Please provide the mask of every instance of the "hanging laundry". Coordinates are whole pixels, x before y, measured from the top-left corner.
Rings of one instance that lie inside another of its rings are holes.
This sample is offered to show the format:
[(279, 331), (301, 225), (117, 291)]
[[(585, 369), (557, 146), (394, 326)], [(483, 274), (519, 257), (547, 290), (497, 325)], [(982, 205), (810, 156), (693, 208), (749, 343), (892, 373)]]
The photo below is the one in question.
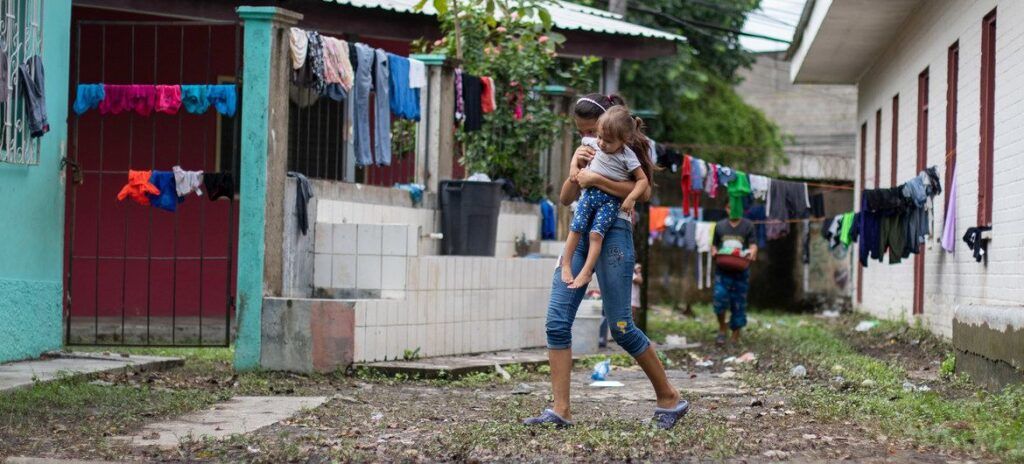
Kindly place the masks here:
[(813, 194), (809, 198), (810, 212), (811, 217), (818, 218), (825, 217), (826, 213), (825, 211), (824, 194), (820, 193)]
[(810, 206), (806, 183), (801, 183), (772, 179), (769, 184), (769, 191), (766, 204), (766, 212), (769, 219), (778, 222), (774, 224), (770, 224), (768, 229), (769, 239), (787, 234), (789, 230), (789, 225), (786, 220), (807, 218)]
[(308, 68), (310, 79), (308, 83), (309, 87), (318, 95), (324, 95), (326, 90), (326, 84), (324, 76), (325, 71), (324, 60), (323, 45), (320, 34), (316, 31), (307, 31), (307, 37), (308, 41), (306, 62), (304, 68)]
[(756, 200), (766, 201), (770, 182), (769, 178), (764, 176), (752, 174), (748, 176), (750, 185), (751, 193)]
[(194, 191), (198, 197), (203, 195), (201, 188), (203, 176), (203, 171), (188, 171), (184, 170), (179, 166), (173, 166), (172, 171), (174, 176), (176, 195), (183, 198)]
[(208, 96), (209, 85), (195, 84), (197, 85), (181, 85), (181, 101), (182, 105), (187, 112), (193, 114), (203, 114), (208, 110), (210, 103)]
[(879, 245), (880, 253), (888, 253), (889, 257), (889, 264), (895, 264), (900, 263), (905, 256), (906, 250), (908, 246), (906, 232), (906, 214), (893, 214), (895, 215), (882, 216), (880, 220), (880, 241)]
[(341, 51), (342, 47), (347, 55), (347, 46), (341, 47), (339, 41), (331, 37), (322, 36), (324, 61), (324, 77), (326, 84), (325, 95), (332, 100), (340, 102), (347, 98), (348, 89), (342, 85), (342, 56)]
[(646, 137), (648, 141), (648, 154), (653, 165), (658, 165), (659, 159), (658, 149), (657, 148), (659, 144), (649, 137)]
[(735, 171), (728, 167), (723, 166), (719, 165), (718, 170), (718, 175), (719, 185), (727, 186), (736, 176)]
[(727, 188), (729, 197), (730, 215), (730, 219), (738, 219), (743, 217), (744, 211), (744, 199), (750, 195), (751, 189), (749, 179), (746, 173), (737, 170), (735, 173), (735, 178), (727, 184)]
[(338, 53), (339, 67), (339, 75), (341, 79), (341, 83), (346, 93), (350, 93), (354, 83), (355, 73), (352, 64), (352, 57), (350, 56), (351, 48), (349, 44), (344, 40), (337, 39), (329, 36), (328, 39), (335, 43), (336, 52)]
[(375, 161), (377, 165), (387, 166), (391, 164), (391, 114), (389, 90), (390, 82), (390, 73), (387, 54), (384, 50), (377, 48), (375, 52), (375, 80), (374, 84), (375, 98), (374, 116), (375, 120), (374, 131), (374, 151)]
[(463, 125), (464, 131), (476, 131), (481, 129), (483, 120), (482, 99), (483, 86), (480, 78), (476, 76), (466, 73), (462, 73), (462, 83), (465, 119)]
[(848, 212), (843, 214), (841, 218), (840, 241), (844, 246), (849, 247), (853, 240), (853, 236), (852, 232), (854, 228), (855, 214), (854, 212)]
[(39, 138), (50, 130), (47, 116), (45, 94), (44, 71), (42, 59), (36, 54), (29, 58), (19, 68), (21, 87), (21, 93), (24, 101), (27, 124), (32, 138)]
[(207, 89), (207, 97), (211, 105), (215, 108), (217, 112), (225, 116), (232, 117), (236, 114), (237, 101), (236, 86), (233, 84), (222, 84), (220, 85), (209, 85)]
[(6, 89), (9, 89), (9, 57), (7, 51), (8, 47), (4, 39), (0, 37), (0, 104), (7, 103), (8, 101), (8, 95)]
[(943, 249), (949, 253), (953, 253), (955, 248), (956, 226), (957, 178), (956, 180), (957, 172), (955, 168), (951, 177), (951, 185), (947, 186), (949, 192), (944, 219), (944, 223), (943, 232), (941, 238), (941, 244)]
[(987, 248), (989, 240), (982, 237), (983, 233), (993, 229), (989, 226), (969, 227), (963, 237), (964, 241), (973, 252), (973, 256), (977, 262), (982, 262), (983, 260), (987, 260)]
[(143, 206), (150, 206), (150, 201), (148, 195), (159, 194), (160, 190), (150, 182), (151, 176), (151, 171), (144, 171), (128, 170), (128, 183), (124, 185), (117, 195), (117, 200), (122, 201), (128, 198)]
[(209, 200), (213, 201), (223, 197), (230, 198), (234, 198), (235, 186), (231, 172), (220, 172), (218, 173), (203, 173), (203, 184), (208, 196)]
[[(76, 92), (76, 97), (73, 106), (73, 110), (77, 115), (81, 115), (91, 109), (97, 108), (104, 99), (104, 88), (103, 84), (78, 84)], [(0, 91), (0, 104), (6, 97), (6, 91)], [(0, 74), (6, 80), (6, 70), (0, 70)], [(0, 62), (7, 59), (4, 57), (0, 57)], [(7, 89), (4, 84), (0, 89)]]
[(764, 249), (767, 245), (767, 235), (765, 221), (767, 218), (765, 212), (765, 207), (762, 205), (753, 205), (746, 212), (745, 217), (755, 223), (755, 236), (758, 247)]
[(176, 114), (181, 106), (181, 89), (180, 85), (155, 85), (155, 104), (154, 111), (167, 114)]
[(308, 231), (308, 215), (307, 206), (310, 198), (314, 197), (312, 188), (307, 178), (303, 174), (293, 171), (287, 171), (286, 176), (296, 178), (296, 192), (295, 196), (296, 200), (295, 207), (298, 228), (302, 235), (306, 235)]
[(372, 155), (373, 149), (371, 145), (369, 110), (369, 95), (373, 86), (372, 79), (372, 72), (375, 53), (373, 49), (363, 43), (355, 43), (354, 64), (355, 79), (354, 84), (354, 104), (353, 140), (356, 162), (357, 166), (367, 166), (373, 163)]
[(703, 190), (705, 162), (697, 158), (691, 158), (691, 186), (692, 190), (699, 193)]
[(411, 88), (408, 81), (409, 71), (408, 73), (409, 62), (407, 58), (388, 53), (387, 57), (389, 66), (390, 78), (389, 82), (390, 102), (390, 109), (398, 117), (415, 121), (420, 119), (420, 105), (419, 90)]
[(705, 193), (712, 199), (716, 198), (720, 180), (719, 177), (719, 165), (712, 163), (708, 163), (708, 172), (705, 179)]
[(179, 199), (176, 193), (175, 179), (173, 173), (169, 171), (159, 171), (155, 170), (151, 172), (150, 183), (158, 189), (158, 193), (152, 194), (147, 194), (151, 206), (171, 212), (175, 212)]
[(115, 115), (130, 110), (129, 95), (130, 85), (116, 85), (104, 84), (104, 99), (99, 103), (98, 108), (101, 115)]
[(290, 33), (290, 39), (289, 44), (291, 61), (293, 70), (298, 70), (303, 68), (307, 56), (308, 42), (308, 37), (305, 30), (295, 27), (291, 27), (289, 31)]
[(465, 116), (465, 107), (463, 87), (463, 72), (461, 68), (457, 68), (455, 71), (454, 81), (455, 91), (455, 111), (454, 116), (456, 121), (462, 121)]
[[(706, 287), (711, 288), (711, 277), (713, 270), (711, 248), (714, 241), (714, 231), (716, 224), (712, 222), (701, 221), (696, 223), (695, 232), (695, 236), (697, 256), (697, 275), (698, 289), (702, 289)], [(702, 265), (702, 260), (706, 260), (706, 265)]]
[(861, 193), (861, 206), (859, 226), (859, 259), (862, 266), (867, 267), (869, 257), (881, 260), (880, 239), (881, 235), (880, 230), (880, 220), (879, 216), (868, 208), (867, 191)]
[(556, 209), (555, 204), (545, 197), (540, 203), (542, 216), (541, 233), (541, 240), (556, 240)]
[(427, 87), (427, 74), (426, 67), (424, 62), (413, 58), (409, 58), (409, 84), (411, 88), (420, 89)]
[(656, 232), (665, 229), (665, 222), (669, 215), (670, 211), (669, 207), (655, 206), (649, 206), (649, 232)]
[(481, 95), (482, 112), (486, 114), (495, 111), (496, 107), (495, 88), (493, 79), (489, 77), (485, 76), (480, 78), (482, 86), (482, 97)]
[(130, 85), (128, 96), (130, 109), (141, 116), (149, 116), (153, 111), (156, 105), (156, 90), (154, 85)]
[(699, 210), (699, 205), (701, 192), (697, 191), (693, 191), (693, 182), (692, 178), (693, 174), (693, 158), (689, 155), (684, 155), (680, 171), (680, 182), (682, 197), (682, 207), (684, 215), (690, 215), (697, 217)]

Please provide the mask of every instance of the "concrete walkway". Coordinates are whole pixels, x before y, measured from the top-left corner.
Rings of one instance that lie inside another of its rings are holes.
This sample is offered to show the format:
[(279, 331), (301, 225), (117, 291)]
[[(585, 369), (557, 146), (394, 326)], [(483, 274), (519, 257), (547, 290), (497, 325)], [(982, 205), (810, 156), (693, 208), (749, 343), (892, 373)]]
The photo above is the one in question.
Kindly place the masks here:
[(189, 414), (177, 419), (146, 425), (138, 435), (117, 437), (115, 439), (127, 441), (137, 447), (154, 446), (166, 449), (176, 448), (181, 440), (187, 438), (201, 440), (205, 437), (218, 439), (237, 434), (249, 433), (293, 416), (304, 409), (316, 408), (327, 401), (329, 397), (277, 397), (237, 397), (204, 410)]
[(38, 382), (46, 382), (69, 376), (87, 375), (120, 370), (134, 370), (139, 371), (163, 369), (184, 365), (181, 358), (147, 356), (123, 356), (118, 354), (80, 353), (52, 353), (41, 359), (17, 362), (0, 365), (0, 392), (29, 387)]

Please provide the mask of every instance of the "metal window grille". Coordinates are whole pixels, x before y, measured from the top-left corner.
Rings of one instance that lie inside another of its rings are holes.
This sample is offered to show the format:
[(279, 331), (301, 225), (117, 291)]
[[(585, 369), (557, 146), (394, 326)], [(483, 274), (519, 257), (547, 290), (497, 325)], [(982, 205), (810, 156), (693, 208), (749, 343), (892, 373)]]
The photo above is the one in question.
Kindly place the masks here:
[(0, 49), (7, 61), (6, 71), (0, 66), (0, 72), (6, 72), (6, 86), (0, 90), (5, 97), (0, 104), (0, 115), (3, 119), (0, 129), (0, 162), (23, 165), (37, 165), (39, 161), (39, 139), (30, 137), (22, 91), (23, 84), (20, 78), (20, 65), (31, 57), (42, 53), (42, 24), (41, 20), (42, 0), (0, 0)]

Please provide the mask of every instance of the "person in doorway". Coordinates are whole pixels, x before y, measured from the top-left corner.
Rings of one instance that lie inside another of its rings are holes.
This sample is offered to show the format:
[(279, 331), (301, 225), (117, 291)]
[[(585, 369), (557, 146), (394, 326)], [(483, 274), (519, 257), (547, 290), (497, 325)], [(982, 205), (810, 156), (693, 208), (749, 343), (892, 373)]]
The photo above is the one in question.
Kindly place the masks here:
[[(614, 340), (634, 357), (650, 380), (656, 394), (656, 403), (653, 420), (657, 426), (667, 429), (672, 427), (689, 411), (689, 402), (682, 399), (677, 389), (669, 382), (664, 368), (647, 336), (634, 325), (630, 307), (631, 273), (636, 258), (633, 246), (631, 215), (620, 211), (606, 234), (595, 268), (601, 286), (603, 313), (609, 320)], [(571, 329), (577, 311), (586, 291), (586, 286), (572, 289), (562, 282), (561, 259), (552, 276), (552, 288), (546, 320), (547, 343), (554, 405), (539, 416), (526, 419), (524, 423), (528, 425), (551, 424), (560, 428), (573, 425), (570, 404), (570, 377), (573, 365), (571, 346)], [(636, 185), (631, 181), (613, 181), (589, 170), (582, 170), (575, 179), (569, 178), (563, 184), (559, 200), (564, 205), (568, 205), (578, 198), (582, 188), (597, 188), (621, 198), (627, 197)], [(610, 108), (625, 104), (620, 97), (590, 94), (578, 99), (573, 109), (577, 127), (582, 136), (595, 136), (598, 118)], [(589, 241), (581, 240), (568, 262), (576, 273), (582, 268), (590, 246)], [(594, 157), (595, 150), (582, 145), (576, 150), (571, 162), (578, 167), (586, 166)], [(649, 187), (640, 197), (640, 201), (650, 200)], [(646, 151), (631, 147), (640, 156), (649, 156)]]
[(635, 263), (633, 271), (631, 299), (631, 310), (634, 321), (638, 319), (641, 305), (640, 296), (643, 279), (642, 274), (642, 265), (639, 263)]
[[(726, 269), (716, 260), (716, 268), (713, 291), (713, 307), (720, 327), (715, 342), (721, 346), (726, 342), (727, 331), (731, 329), (731, 342), (736, 343), (740, 342), (742, 328), (746, 325), (747, 298), (749, 283), (749, 267), (741, 270)], [(758, 248), (756, 244), (755, 229), (753, 222), (741, 217), (734, 219), (730, 213), (728, 218), (720, 220), (715, 226), (711, 254), (716, 257), (720, 254), (742, 256), (753, 262), (757, 259)], [(730, 314), (727, 324), (726, 315), (727, 310)], [(726, 211), (731, 210), (727, 204)]]

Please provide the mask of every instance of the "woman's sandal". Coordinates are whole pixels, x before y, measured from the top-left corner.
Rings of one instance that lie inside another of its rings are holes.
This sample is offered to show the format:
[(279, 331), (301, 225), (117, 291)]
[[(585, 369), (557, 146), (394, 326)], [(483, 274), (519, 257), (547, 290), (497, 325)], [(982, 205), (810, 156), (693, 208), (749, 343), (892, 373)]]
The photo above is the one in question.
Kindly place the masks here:
[(546, 408), (540, 416), (528, 418), (523, 421), (523, 425), (535, 425), (552, 424), (557, 428), (564, 428), (573, 426), (574, 423), (563, 418), (552, 410)]

